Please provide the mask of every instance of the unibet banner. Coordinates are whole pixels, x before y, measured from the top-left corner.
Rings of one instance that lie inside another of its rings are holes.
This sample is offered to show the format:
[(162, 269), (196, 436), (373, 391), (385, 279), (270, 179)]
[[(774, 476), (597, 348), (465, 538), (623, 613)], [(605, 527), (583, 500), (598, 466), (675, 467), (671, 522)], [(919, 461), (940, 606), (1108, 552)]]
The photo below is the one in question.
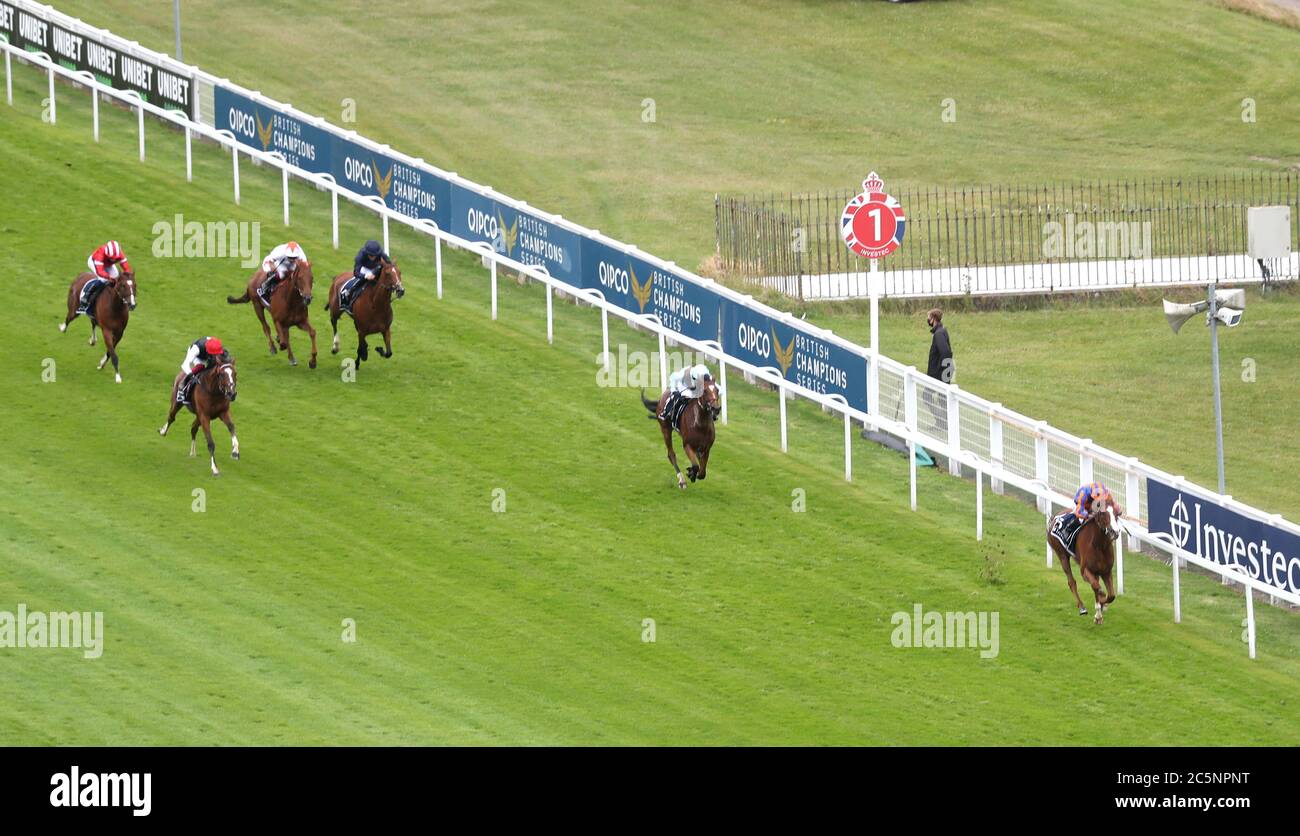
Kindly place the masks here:
[(836, 394), (844, 397), (850, 406), (863, 412), (867, 412), (867, 361), (865, 357), (838, 344), (813, 335), (728, 299), (723, 301), (723, 348), (726, 353), (756, 366), (777, 368), (787, 380), (821, 394)]
[(191, 118), (194, 114), (193, 79), (188, 74), (176, 72), (155, 62), (131, 55), (114, 47), (60, 26), (26, 10), (19, 9), (7, 3), (0, 3), (0, 37), (29, 51), (45, 53), (66, 69), (91, 72), (99, 82), (115, 89), (136, 91), (148, 103), (182, 112)]
[(1180, 548), (1219, 565), (1239, 567), (1253, 578), (1285, 592), (1300, 594), (1300, 536), (1244, 515), (1193, 494), (1181, 491), (1155, 479), (1147, 478), (1148, 531), (1168, 534)]
[(684, 336), (697, 340), (717, 341), (721, 299), (715, 292), (644, 260), (594, 239), (584, 238), (582, 242), (582, 287), (600, 291), (606, 299), (629, 311), (640, 314), (653, 314), (668, 328)]

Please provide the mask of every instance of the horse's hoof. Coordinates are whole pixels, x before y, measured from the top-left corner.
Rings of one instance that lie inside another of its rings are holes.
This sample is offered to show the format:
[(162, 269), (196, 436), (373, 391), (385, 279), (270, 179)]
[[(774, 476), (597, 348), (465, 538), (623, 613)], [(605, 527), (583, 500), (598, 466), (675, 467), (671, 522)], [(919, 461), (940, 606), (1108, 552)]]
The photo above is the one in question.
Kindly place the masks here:
[(66, 332), (67, 327), (67, 323), (64, 323), (59, 325), (59, 329), (60, 333)]
[(271, 356), (273, 356), (277, 354), (277, 349), (274, 345), (270, 345), (272, 346), (269, 346), (269, 352)]
[(317, 361), (314, 356), (309, 362), (309, 368), (314, 369), (317, 367)]
[(121, 375), (119, 374), (115, 374), (115, 382), (120, 384), (122, 381)]
[(296, 359), (290, 359), (289, 364), (290, 366), (294, 366), (298, 365), (298, 363)]
[(165, 437), (167, 433), (168, 427), (164, 426), (165, 427), (161, 427), (158, 431), (160, 435)]
[(332, 347), (331, 352), (331, 354), (338, 354), (339, 352), (339, 348), (337, 347)]
[(1077, 613), (1081, 616), (1085, 616), (1089, 613), (1086, 607), (1081, 607)]
[(236, 460), (240, 460), (240, 455), (238, 451), (233, 451), (231, 455), (232, 459)]

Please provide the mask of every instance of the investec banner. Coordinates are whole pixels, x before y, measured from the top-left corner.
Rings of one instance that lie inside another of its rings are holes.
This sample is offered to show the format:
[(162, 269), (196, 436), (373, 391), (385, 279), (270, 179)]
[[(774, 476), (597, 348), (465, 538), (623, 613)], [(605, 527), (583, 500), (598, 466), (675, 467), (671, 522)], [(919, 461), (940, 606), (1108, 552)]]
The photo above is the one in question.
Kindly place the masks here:
[(729, 300), (723, 302), (723, 348), (726, 353), (757, 366), (777, 367), (788, 380), (820, 394), (838, 394), (845, 398), (851, 407), (867, 412), (866, 372), (866, 358), (837, 344), (799, 330), (783, 322)]
[(1180, 548), (1223, 566), (1239, 566), (1252, 577), (1280, 590), (1300, 595), (1300, 536), (1259, 521), (1149, 478), (1147, 482), (1148, 522), (1149, 531), (1167, 533)]
[(312, 173), (332, 175), (341, 186), (359, 194), (377, 196), (390, 208), (408, 217), (432, 220), (445, 230), (450, 222), (449, 182), (431, 172), (400, 162), (384, 154), (372, 151), (347, 137), (319, 127), (307, 121), (265, 106), (237, 92), (219, 85), (214, 88), (215, 125), (219, 129), (231, 130), (242, 144), (269, 152), (278, 152), (294, 165)]
[(194, 116), (193, 81), (189, 75), (177, 73), (152, 62), (124, 53), (113, 47), (66, 29), (37, 15), (0, 1), (0, 37), (29, 51), (43, 52), (68, 69), (92, 72), (100, 82), (116, 89), (135, 90), (146, 102), (182, 112), (189, 116)]
[(575, 232), (454, 183), (450, 185), (451, 202), (453, 209), (450, 230), (453, 234), (470, 241), (485, 242), (495, 250), (521, 263), (545, 267), (549, 274), (576, 287), (580, 286), (581, 268), (581, 239)]

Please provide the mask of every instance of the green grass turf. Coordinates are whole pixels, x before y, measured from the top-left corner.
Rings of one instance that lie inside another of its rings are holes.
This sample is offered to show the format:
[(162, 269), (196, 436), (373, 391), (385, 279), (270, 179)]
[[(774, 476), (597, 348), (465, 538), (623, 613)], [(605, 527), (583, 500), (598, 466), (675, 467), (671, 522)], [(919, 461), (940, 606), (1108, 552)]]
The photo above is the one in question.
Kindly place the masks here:
[[(373, 4), (233, 1), (184, 8), (185, 56), (206, 69), (340, 123), (345, 99), (354, 100), (359, 132), (689, 266), (713, 252), (713, 193), (782, 192), (851, 187), (872, 167), (890, 182), (930, 185), (1196, 175), (1275, 170), (1299, 164), (1294, 127), (1299, 121), (1300, 33), (1199, 0), (1021, 0), (1017, 2), (644, 3), (512, 2), (475, 5), (417, 2)], [(1196, 327), (1176, 338), (1167, 331), (1157, 302), (1116, 307), (966, 315), (952, 322), (963, 387), (1211, 488), (1217, 483), (1206, 336)], [(1225, 428), (1229, 493), (1269, 511), (1300, 519), (1296, 422), (1287, 408), (1300, 381), (1291, 357), (1300, 311), (1296, 297), (1263, 302), (1254, 293), (1244, 326), (1223, 336)], [(165, 52), (173, 48), (170, 10), (122, 0), (64, 0), (59, 7)], [(914, 319), (885, 309), (882, 345), (889, 356), (924, 366), (926, 335)], [(870, 337), (861, 309), (808, 307), (810, 319), (865, 344)], [(1109, 356), (1114, 373), (1082, 372), (1089, 345)], [(1254, 98), (1259, 121), (1242, 123), (1242, 98)], [(957, 122), (940, 121), (942, 99), (956, 100)], [(1256, 361), (1255, 383), (1240, 378), (1245, 358)], [(656, 122), (641, 120), (645, 98), (654, 98)], [(1169, 295), (1190, 300), (1197, 291), (1176, 290)]]
[[(1300, 76), (1299, 32), (1196, 0), (966, 0), (895, 5), (875, 0), (827, 2), (632, 2), (513, 0), (473, 4), (408, 0), (380, 3), (333, 0), (232, 1), (184, 6), (184, 56), (205, 69), (340, 124), (347, 99), (353, 101), (358, 132), (679, 263), (692, 266), (714, 251), (713, 194), (855, 188), (871, 168), (891, 184), (938, 185), (1200, 175), (1279, 169), (1299, 162), (1294, 129), (1300, 118), (1294, 79)], [(166, 53), (174, 49), (171, 7), (125, 0), (60, 0), (57, 7)], [(1254, 98), (1258, 121), (1242, 123), (1242, 99)], [(956, 102), (956, 122), (940, 119), (948, 98)], [(654, 102), (654, 121), (643, 121), (647, 98)]]
[[(348, 210), (342, 234), (350, 250), (332, 252), (325, 196), (295, 183), (293, 228), (279, 228), (279, 175), (246, 165), (242, 208), (231, 205), (228, 157), (208, 146), (195, 152), (195, 182), (185, 184), (180, 138), (151, 123), (148, 162), (135, 161), (134, 117), (106, 108), (103, 143), (90, 142), (88, 97), (63, 90), (56, 127), (39, 121), (42, 75), (19, 68), (16, 109), (0, 108), (0, 175), (13, 191), (0, 224), (0, 266), (21, 281), (11, 315), (0, 320), (0, 473), (0, 609), (103, 610), (107, 637), (103, 657), (90, 662), (71, 650), (0, 650), (0, 741), (6, 744), (717, 743), (1239, 744), (1300, 742), (1294, 684), (1300, 672), (1300, 623), (1293, 614), (1259, 606), (1260, 658), (1250, 662), (1240, 639), (1243, 598), (1207, 578), (1183, 582), (1184, 623), (1172, 624), (1169, 571), (1154, 560), (1130, 559), (1127, 591), (1100, 630), (1074, 614), (1060, 570), (1044, 568), (1041, 517), (1014, 499), (986, 496), (986, 542), (973, 541), (973, 486), (930, 471), (920, 475), (920, 511), (907, 510), (907, 471), (900, 456), (857, 442), (852, 485), (842, 480), (842, 426), (804, 403), (791, 406), (790, 455), (777, 448), (776, 397), (733, 381), (731, 407), (706, 483), (675, 491), (658, 436), (630, 389), (596, 387), (599, 317), (590, 310), (556, 306), (556, 344), (546, 345), (542, 289), (502, 285), (500, 322), (489, 321), (486, 271), (463, 255), (448, 256), (445, 300), (434, 300), (431, 244), (400, 232), (392, 243), (410, 290), (397, 307), (394, 359), (372, 359), (349, 384), (333, 356), (314, 372), (268, 355), (250, 309), (223, 302), (248, 276), (233, 260), (151, 258), (152, 224), (181, 212), (194, 221), (260, 220), (264, 248), (291, 234), (306, 247), (322, 277), (347, 266), (354, 245), (378, 231), (375, 219)], [(158, 438), (172, 375), (188, 341), (207, 332), (224, 336), (240, 360), (241, 395), (234, 408), (244, 458), (232, 463), (223, 429), (216, 430), (224, 477), (211, 479), (203, 459), (187, 459), (183, 425)], [(123, 384), (96, 370), (84, 320), (59, 335), (67, 283), (107, 235), (121, 239), (139, 271), (140, 303), (121, 347)], [(1000, 612), (1000, 656), (982, 661), (974, 650), (896, 649), (890, 643), (892, 613), (925, 608)], [(649, 340), (615, 322), (612, 339), (645, 350)], [(358, 642), (341, 642), (342, 619), (356, 619)], [(642, 643), (642, 619), (656, 619), (657, 642)], [(41, 382), (44, 359), (57, 361), (57, 382)], [(807, 512), (791, 512), (794, 490), (806, 491)], [(191, 511), (195, 488), (206, 490), (206, 512)], [(496, 488), (505, 490), (506, 512), (491, 510)]]

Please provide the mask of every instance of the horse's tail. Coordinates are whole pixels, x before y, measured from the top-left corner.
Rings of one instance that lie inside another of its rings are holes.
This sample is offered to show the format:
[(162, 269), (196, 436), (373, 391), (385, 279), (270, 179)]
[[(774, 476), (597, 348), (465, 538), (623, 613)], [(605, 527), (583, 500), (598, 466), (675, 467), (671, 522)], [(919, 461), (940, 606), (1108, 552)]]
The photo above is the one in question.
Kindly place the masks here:
[(251, 302), (251, 298), (247, 289), (246, 289), (242, 296), (237, 297), (231, 296), (226, 297), (229, 304), (239, 304)]
[(658, 403), (655, 401), (651, 401), (644, 396), (644, 389), (642, 389), (640, 395), (641, 401), (645, 407), (650, 413), (648, 417), (652, 419), (658, 419)]

